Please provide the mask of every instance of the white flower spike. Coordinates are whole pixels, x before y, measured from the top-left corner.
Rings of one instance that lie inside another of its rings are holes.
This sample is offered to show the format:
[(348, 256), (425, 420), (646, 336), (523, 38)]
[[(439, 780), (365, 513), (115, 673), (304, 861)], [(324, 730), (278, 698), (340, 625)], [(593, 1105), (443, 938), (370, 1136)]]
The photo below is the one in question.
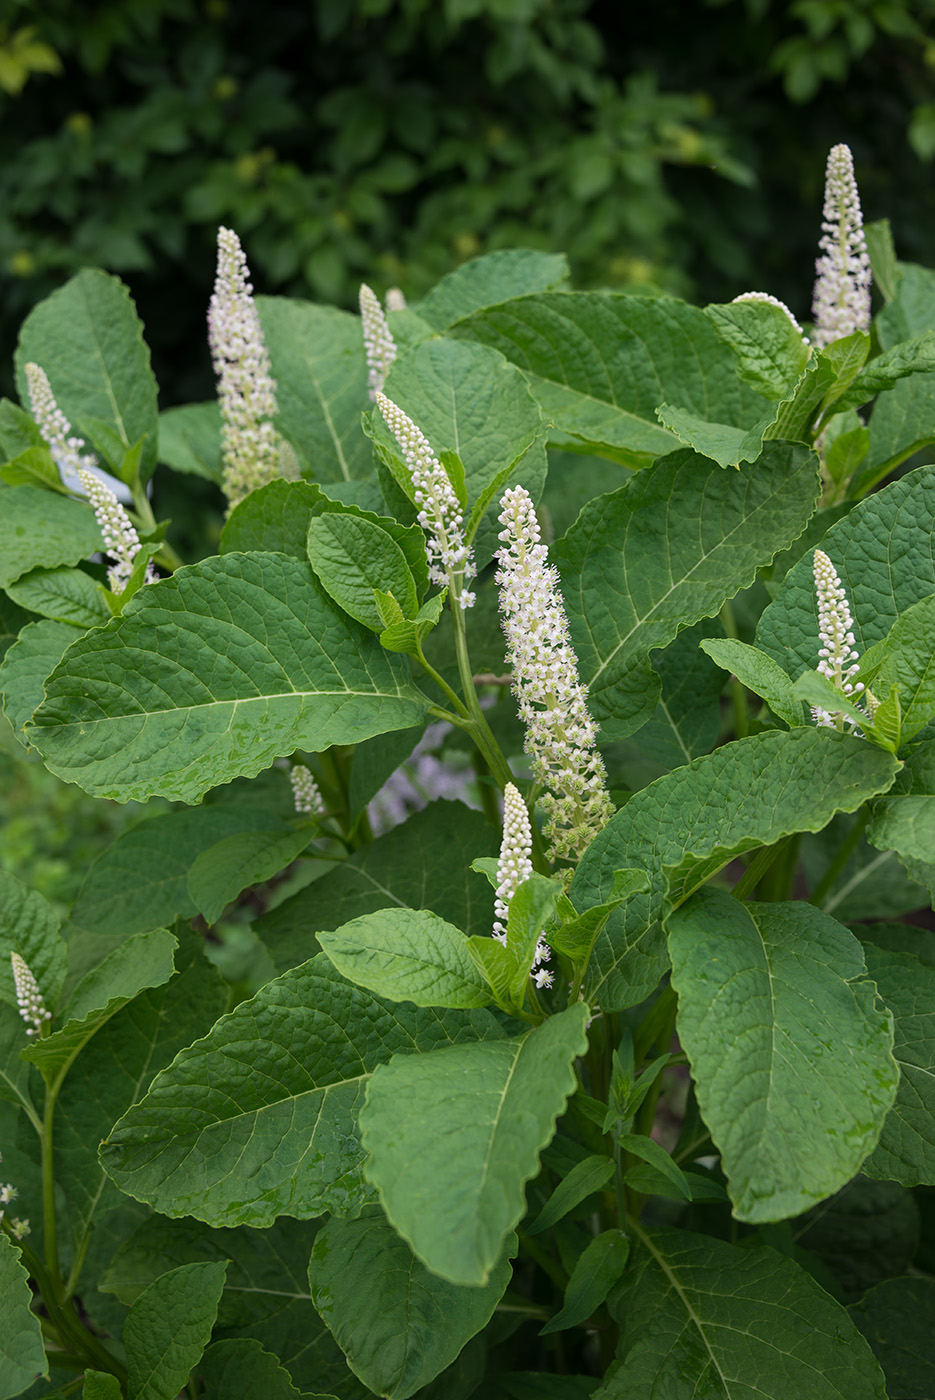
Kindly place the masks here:
[(236, 233), (221, 226), (218, 231), (217, 275), (208, 313), (208, 334), (222, 417), (223, 488), (231, 509), (253, 490), (280, 476), (280, 437), (271, 421), (277, 414), (276, 385), (271, 376), (269, 358), (252, 293), (247, 262)]
[(43, 1025), (51, 1019), (51, 1014), (47, 1009), (37, 982), (26, 962), (17, 952), (11, 952), (11, 960), (17, 1003), (21, 1015), (28, 1027), (26, 1034), (31, 1037), (41, 1032)]
[[(820, 649), (817, 670), (845, 695), (854, 701), (864, 687), (862, 682), (854, 682), (851, 678), (859, 672), (859, 654), (854, 645), (853, 620), (844, 587), (829, 556), (817, 548), (813, 555), (813, 572), (817, 599)], [(842, 712), (831, 712), (813, 705), (812, 716), (816, 725), (844, 730), (845, 726), (856, 729), (855, 722)], [(868, 701), (874, 703), (868, 692)]]
[(452, 597), (464, 609), (474, 605), (476, 595), (463, 586), (477, 573), (472, 554), (464, 543), (462, 511), (447, 473), (435, 455), (427, 439), (417, 425), (381, 391), (376, 391), (376, 402), (387, 424), (400, 445), (412, 478), (419, 523), (427, 534), (426, 549), (431, 580), (440, 586), (449, 585)]
[(362, 283), (359, 294), (359, 301), (365, 352), (368, 366), (368, 385), (371, 402), (375, 401), (378, 390), (382, 391), (386, 376), (397, 354), (397, 349), (378, 298), (368, 285)]
[(35, 421), (59, 471), (67, 478), (74, 478), (80, 470), (97, 466), (96, 458), (89, 454), (82, 454), (81, 450), (85, 445), (84, 440), (72, 434), (71, 424), (57, 406), (46, 372), (38, 365), (31, 362), (26, 364), (25, 369), (31, 409)]
[(851, 151), (847, 145), (840, 144), (833, 147), (828, 157), (822, 227), (823, 235), (819, 243), (821, 255), (816, 262), (817, 277), (813, 293), (814, 344), (821, 351), (835, 340), (857, 331), (868, 331), (870, 326), (870, 292), (872, 275), (863, 228), (862, 216)]
[(309, 768), (302, 764), (294, 764), (290, 771), (290, 779), (293, 791), (295, 811), (299, 814), (321, 815), (325, 808), (319, 788)]
[[(532, 842), (531, 824), (525, 802), (515, 785), (508, 783), (504, 790), (503, 833), (498, 864), (494, 922), (492, 935), (500, 944), (506, 945), (509, 905), (517, 889), (534, 872), (531, 860)], [(551, 957), (551, 950), (540, 934), (537, 944), (530, 974), (538, 988), (553, 986), (553, 973), (543, 966)]]
[(532, 758), (534, 777), (544, 790), (541, 801), (547, 817), (544, 834), (550, 846), (550, 859), (577, 859), (612, 816), (604, 765), (596, 746), (597, 728), (587, 709), (587, 689), (581, 684), (556, 570), (548, 562), (531, 498), (522, 486), (507, 491), (501, 499), (499, 569), (496, 576), (500, 589), (500, 611), (520, 717), (526, 726), (526, 751)]
[[(123, 592), (131, 575), (135, 558), (140, 548), (139, 537), (126, 511), (108, 487), (90, 470), (80, 469), (78, 476), (92, 506), (108, 553), (116, 562), (108, 569), (108, 586), (116, 596)], [(147, 564), (144, 584), (155, 582), (157, 577), (151, 559)]]

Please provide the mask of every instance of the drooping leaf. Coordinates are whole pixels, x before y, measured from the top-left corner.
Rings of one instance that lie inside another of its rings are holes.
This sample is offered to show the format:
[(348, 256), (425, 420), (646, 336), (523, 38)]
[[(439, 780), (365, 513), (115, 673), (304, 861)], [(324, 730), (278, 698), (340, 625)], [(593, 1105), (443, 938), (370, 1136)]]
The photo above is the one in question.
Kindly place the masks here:
[(640, 1232), (641, 1246), (610, 1302), (622, 1329), (615, 1363), (594, 1400), (650, 1400), (650, 1396), (710, 1396), (712, 1400), (789, 1400), (816, 1400), (816, 1379), (824, 1400), (886, 1400), (882, 1374), (871, 1352), (846, 1312), (792, 1261), (767, 1248), (746, 1249), (683, 1231)]
[(94, 794), (126, 799), (160, 794), (194, 803), (209, 788), (241, 775), (252, 776), (297, 747), (318, 750), (418, 722), (426, 707), (398, 662), (384, 654), (371, 634), (348, 619), (324, 594), (307, 565), (278, 553), (224, 555), (178, 571), (173, 577), (139, 591), (122, 617), (78, 641), (46, 687), (46, 699), (36, 712), (27, 733), (53, 771)]
[(443, 331), (471, 313), (521, 295), (553, 289), (570, 278), (566, 256), (522, 248), (496, 251), (471, 260), (440, 279), (418, 305), (419, 316), (436, 330)]
[(562, 575), (562, 588), (582, 676), (589, 687), (589, 706), (606, 739), (625, 737), (650, 716), (660, 693), (660, 682), (649, 661), (650, 650), (667, 645), (681, 628), (717, 613), (726, 600), (753, 581), (756, 571), (800, 533), (814, 509), (818, 489), (815, 458), (806, 448), (786, 443), (768, 443), (756, 466), (746, 472), (728, 472), (689, 452), (674, 453), (615, 493), (591, 502), (553, 553)]
[(266, 1225), (282, 1213), (304, 1218), (327, 1211), (352, 1214), (373, 1196), (363, 1179), (356, 1120), (370, 1073), (398, 1050), (427, 1050), (467, 1039), (502, 1035), (488, 1012), (439, 1012), (389, 1004), (345, 982), (322, 954), (275, 980), (218, 1022), (206, 1037), (179, 1055), (171, 1067), (158, 1076), (146, 1097), (122, 1118), (101, 1147), (101, 1163), (121, 1189), (171, 1216), (192, 1215), (214, 1225)]
[(798, 831), (820, 830), (837, 811), (854, 811), (866, 799), (889, 788), (899, 764), (893, 756), (853, 737), (803, 726), (789, 732), (767, 732), (729, 744), (659, 779), (632, 797), (594, 841), (580, 862), (570, 892), (577, 909), (583, 909), (612, 897), (614, 871), (628, 866), (646, 869), (652, 885), (649, 894), (637, 894), (611, 916), (591, 955), (585, 997), (608, 1010), (634, 1006), (651, 994), (669, 964), (660, 920), (670, 904), (683, 899), (735, 856)]
[(72, 565), (103, 549), (101, 533), (93, 513), (87, 504), (34, 486), (22, 485), (3, 490), (4, 510), (0, 519), (0, 587), (5, 587), (33, 569)]
[(90, 1370), (84, 1372), (82, 1395), (82, 1400), (122, 1400), (122, 1392), (119, 1380), (114, 1374)]
[(373, 1073), (361, 1117), (367, 1176), (376, 1186), (390, 1222), (432, 1272), (454, 1283), (478, 1287), (486, 1282), (501, 1253), (504, 1240), (523, 1215), (525, 1183), (536, 1174), (540, 1152), (553, 1136), (555, 1124), (575, 1086), (573, 1059), (585, 1052), (588, 1008), (580, 1001), (521, 1037), (488, 1041), (417, 1055), (399, 1053)]
[(597, 1191), (604, 1189), (613, 1178), (615, 1167), (612, 1158), (602, 1155), (587, 1156), (572, 1169), (559, 1183), (533, 1223), (525, 1229), (528, 1236), (536, 1235), (553, 1226), (579, 1204)]
[(754, 1222), (786, 1219), (834, 1193), (851, 1179), (874, 1146), (895, 1097), (899, 1071), (892, 1052), (893, 1032), (889, 1014), (875, 1006), (875, 988), (868, 978), (860, 943), (845, 927), (807, 903), (743, 904), (722, 891), (707, 887), (668, 917), (668, 937), (673, 985), (679, 996), (678, 1035), (690, 1059), (700, 1110), (718, 1148), (737, 1218)]
[(41, 568), (32, 570), (8, 586), (9, 596), (23, 607), (43, 616), (72, 624), (83, 629), (100, 625), (110, 620), (111, 614), (99, 586), (90, 576), (79, 569), (61, 567), (53, 569)]
[(490, 991), (469, 953), (465, 934), (427, 910), (387, 908), (354, 919), (332, 932), (319, 931), (318, 943), (340, 973), (349, 980), (391, 1000), (412, 1002), (417, 1005), (468, 1009), (489, 1005)]
[(27, 1389), (39, 1375), (48, 1376), (48, 1365), (43, 1344), (39, 1317), (31, 1310), (32, 1297), (27, 1270), (21, 1262), (20, 1252), (6, 1234), (0, 1233), (0, 1301), (4, 1322), (0, 1335), (0, 1400), (10, 1400)]
[(226, 1400), (235, 1393), (242, 1400), (334, 1400), (321, 1395), (313, 1397), (296, 1389), (288, 1372), (274, 1355), (266, 1350), (255, 1339), (239, 1339), (213, 1342), (206, 1350), (198, 1366), (198, 1373), (206, 1400)]
[(702, 649), (719, 665), (735, 674), (742, 684), (767, 701), (775, 714), (792, 728), (805, 723), (802, 702), (793, 699), (791, 679), (773, 658), (756, 648), (736, 639), (707, 639), (701, 643)]
[(290, 864), (308, 844), (310, 834), (307, 829), (283, 830), (281, 825), (270, 830), (235, 833), (215, 843), (194, 860), (188, 874), (187, 889), (192, 902), (210, 925), (216, 923), (228, 904), (248, 887), (266, 882)]
[(0, 667), (0, 690), (3, 696), (3, 710), (20, 742), (26, 744), (22, 730), (43, 699), (45, 682), (61, 660), (66, 650), (81, 634), (72, 626), (64, 622), (44, 619), (24, 626), (18, 640), (9, 648)]
[(563, 1307), (541, 1328), (540, 1335), (547, 1335), (585, 1322), (605, 1301), (626, 1267), (630, 1247), (629, 1240), (622, 1230), (614, 1228), (603, 1232), (590, 1242), (577, 1260), (566, 1290)]
[(166, 1274), (149, 1286), (132, 1305), (124, 1325), (123, 1339), (127, 1354), (130, 1400), (173, 1400), (186, 1384), (192, 1369), (198, 1363), (211, 1335), (224, 1282), (226, 1262), (204, 1262), (185, 1265)]
[(486, 1325), (511, 1279), (510, 1261), (518, 1246), (512, 1234), (487, 1280), (481, 1287), (462, 1287), (431, 1274), (387, 1222), (381, 1210), (369, 1210), (355, 1220), (333, 1219), (317, 1234), (309, 1266), (309, 1277), (314, 1304), (346, 1355), (353, 1370), (371, 1391), (392, 1400), (406, 1400), (452, 1363), (468, 1340)]
[(785, 312), (779, 307), (758, 300), (706, 306), (704, 313), (713, 324), (718, 335), (733, 351), (737, 358), (738, 376), (757, 393), (769, 400), (780, 400), (786, 397), (805, 368), (809, 358), (809, 349)]
[(101, 452), (112, 468), (120, 466), (115, 444), (125, 451), (142, 441), (140, 471), (143, 481), (149, 479), (156, 464), (158, 429), (157, 387), (140, 321), (125, 285), (117, 278), (95, 269), (85, 268), (33, 308), (22, 327), (16, 354), (17, 382), (22, 403), (29, 404), (25, 373), (25, 363), (34, 362), (46, 371), (58, 405), (75, 430)]
[(366, 519), (338, 512), (331, 512), (313, 518), (309, 526), (308, 555), (315, 573), (326, 591), (342, 609), (370, 629), (381, 633), (386, 625), (374, 600), (374, 588), (392, 594), (406, 617), (414, 617), (419, 605), (415, 580), (401, 548), (383, 528)]
[(935, 1331), (935, 1280), (922, 1276), (886, 1279), (869, 1290), (863, 1299), (848, 1308), (850, 1315), (872, 1348), (885, 1376), (887, 1400), (911, 1400), (935, 1392), (935, 1357), (932, 1352), (931, 1339)]
[(219, 485), (222, 473), (221, 452), (221, 415), (217, 400), (188, 404), (164, 410), (158, 417), (158, 460), (174, 470), (201, 477)]

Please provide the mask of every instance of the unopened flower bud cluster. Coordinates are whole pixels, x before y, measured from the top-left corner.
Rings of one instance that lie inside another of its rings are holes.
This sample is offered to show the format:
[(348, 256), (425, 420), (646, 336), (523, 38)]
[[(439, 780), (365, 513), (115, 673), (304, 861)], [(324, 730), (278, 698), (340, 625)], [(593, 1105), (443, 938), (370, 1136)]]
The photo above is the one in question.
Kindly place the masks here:
[(869, 331), (871, 302), (870, 293), (872, 276), (851, 152), (847, 145), (839, 144), (830, 151), (827, 164), (822, 227), (823, 235), (819, 243), (821, 255), (816, 262), (817, 277), (813, 295), (814, 343), (820, 351), (837, 339), (857, 331)]
[[(120, 594), (128, 583), (140, 545), (139, 537), (126, 511), (106, 484), (90, 470), (82, 469), (77, 474), (93, 508), (108, 553), (115, 561), (108, 571), (108, 585), (113, 594)], [(144, 583), (153, 583), (157, 578), (151, 559), (147, 564)]]
[(248, 265), (236, 233), (221, 226), (218, 232), (217, 276), (208, 314), (208, 333), (222, 416), (223, 489), (232, 507), (254, 490), (279, 476), (280, 469), (280, 437), (270, 420), (277, 415), (275, 384), (271, 376), (269, 358), (252, 293)]
[(461, 508), (446, 471), (435, 456), (427, 439), (415, 423), (394, 403), (381, 392), (377, 391), (376, 402), (387, 424), (399, 443), (412, 478), (419, 522), (426, 533), (426, 550), (431, 581), (441, 586), (450, 585), (453, 596), (464, 610), (474, 604), (476, 594), (465, 589), (463, 584), (475, 576), (476, 570), (471, 552), (464, 542)]
[(28, 391), (33, 417), (59, 471), (72, 480), (83, 469), (94, 468), (97, 459), (80, 451), (85, 445), (83, 439), (72, 434), (71, 425), (57, 405), (46, 373), (39, 365), (29, 362), (25, 367)]
[(496, 577), (500, 590), (500, 611), (519, 714), (526, 728), (526, 752), (531, 756), (535, 780), (545, 789), (540, 800), (547, 817), (544, 830), (552, 859), (577, 859), (612, 816), (604, 765), (597, 748), (597, 729), (587, 709), (587, 689), (581, 684), (556, 570), (548, 563), (530, 495), (520, 486), (506, 492), (501, 501), (499, 568)]
[[(504, 789), (503, 833), (498, 863), (495, 908), (495, 919), (492, 936), (505, 947), (507, 940), (507, 925), (510, 903), (517, 889), (533, 872), (531, 859), (532, 837), (530, 821), (526, 805), (519, 791), (511, 782)], [(538, 988), (553, 986), (553, 973), (543, 965), (551, 959), (551, 950), (540, 933), (530, 974)]]
[[(864, 689), (863, 683), (852, 679), (860, 669), (853, 628), (853, 620), (844, 587), (829, 556), (817, 548), (813, 555), (813, 572), (817, 599), (820, 647), (817, 670), (843, 694), (853, 701)], [(852, 719), (841, 712), (831, 712), (813, 705), (812, 716), (818, 726), (842, 729), (846, 726), (860, 734), (859, 729)], [(877, 703), (869, 691), (865, 696), (867, 717), (871, 719)]]
[[(368, 369), (368, 388), (371, 401), (375, 401), (377, 392), (382, 391), (386, 376), (397, 354), (397, 349), (378, 298), (368, 285), (362, 283), (359, 295), (360, 312), (362, 321), (363, 339)], [(386, 303), (389, 310), (389, 296)]]
[(26, 1034), (31, 1037), (41, 1032), (44, 1023), (51, 1020), (51, 1014), (47, 1009), (35, 978), (24, 959), (16, 952), (11, 952), (11, 960), (17, 1003), (21, 1015), (28, 1027)]
[[(0, 1183), (0, 1221), (5, 1220), (6, 1207), (16, 1199), (18, 1193), (13, 1185)], [(7, 1222), (11, 1232), (16, 1239), (22, 1239), (30, 1233), (29, 1220), (13, 1218)], [(2, 1156), (0, 1156), (0, 1162), (2, 1162)]]
[(299, 814), (321, 815), (324, 810), (324, 803), (318, 786), (309, 768), (302, 764), (294, 764), (290, 771), (290, 779), (293, 791), (295, 811)]

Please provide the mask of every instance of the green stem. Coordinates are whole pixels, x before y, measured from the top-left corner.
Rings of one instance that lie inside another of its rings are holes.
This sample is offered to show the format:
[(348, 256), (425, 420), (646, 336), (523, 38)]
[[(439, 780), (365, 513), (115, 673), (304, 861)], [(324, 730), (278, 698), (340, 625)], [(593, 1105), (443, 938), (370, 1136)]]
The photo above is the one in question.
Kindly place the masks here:
[[(145, 489), (137, 478), (131, 487), (131, 492), (135, 511), (145, 531), (153, 530), (157, 524)], [(172, 571), (184, 565), (184, 561), (167, 541), (163, 541), (157, 554), (154, 558), (156, 563)]]
[(765, 873), (785, 850), (790, 838), (784, 838), (770, 846), (761, 848), (733, 888), (732, 893), (737, 900), (744, 900), (755, 888)]
[[(464, 719), (470, 719), (469, 711), (453, 689), (439, 672), (426, 659), (420, 642), (417, 638), (416, 642), (417, 652), (417, 658), (421, 666), (446, 696), (460, 716)], [(451, 616), (454, 618), (454, 611)]]
[[(734, 731), (736, 739), (747, 737), (749, 733), (749, 713), (746, 690), (743, 684), (733, 675), (728, 686), (731, 698), (734, 720)], [(732, 639), (740, 639), (732, 608), (729, 601), (725, 601), (720, 610), (720, 618), (728, 637)]]
[(858, 816), (835, 856), (827, 868), (824, 875), (811, 895), (809, 903), (820, 908), (832, 889), (858, 844), (870, 820), (870, 808), (865, 806), (863, 810)]
[(518, 1235), (520, 1245), (524, 1252), (539, 1265), (542, 1269), (563, 1292), (567, 1286), (568, 1276), (561, 1268), (548, 1254), (536, 1240), (532, 1239), (520, 1229)]
[(41, 1139), (41, 1159), (43, 1223), (45, 1246), (45, 1261), (57, 1299), (62, 1296), (58, 1257), (53, 1150), (53, 1121), (58, 1089), (47, 1083), (46, 1089), (43, 1128)]

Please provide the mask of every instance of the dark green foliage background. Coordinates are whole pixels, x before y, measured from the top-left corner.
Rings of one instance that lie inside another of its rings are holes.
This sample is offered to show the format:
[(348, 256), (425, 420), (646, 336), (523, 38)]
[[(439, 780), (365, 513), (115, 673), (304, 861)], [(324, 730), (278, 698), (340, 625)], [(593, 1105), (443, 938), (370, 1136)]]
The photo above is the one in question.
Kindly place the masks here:
[(852, 144), (867, 219), (890, 215), (901, 257), (930, 262), (935, 205), (929, 162), (935, 150), (934, 0), (658, 0), (653, 5), (591, 0), (276, 0), (100, 0), (0, 0), (0, 364), (8, 366), (17, 327), (30, 306), (82, 265), (105, 266), (128, 281), (143, 317), (166, 405), (212, 392), (203, 320), (218, 223), (232, 225), (243, 238), (258, 289), (353, 305), (361, 278), (418, 296), (446, 271), (479, 252), (516, 244), (568, 251), (578, 286), (640, 284), (716, 301), (755, 285), (785, 298), (800, 317), (807, 317), (826, 152), (838, 140)]

